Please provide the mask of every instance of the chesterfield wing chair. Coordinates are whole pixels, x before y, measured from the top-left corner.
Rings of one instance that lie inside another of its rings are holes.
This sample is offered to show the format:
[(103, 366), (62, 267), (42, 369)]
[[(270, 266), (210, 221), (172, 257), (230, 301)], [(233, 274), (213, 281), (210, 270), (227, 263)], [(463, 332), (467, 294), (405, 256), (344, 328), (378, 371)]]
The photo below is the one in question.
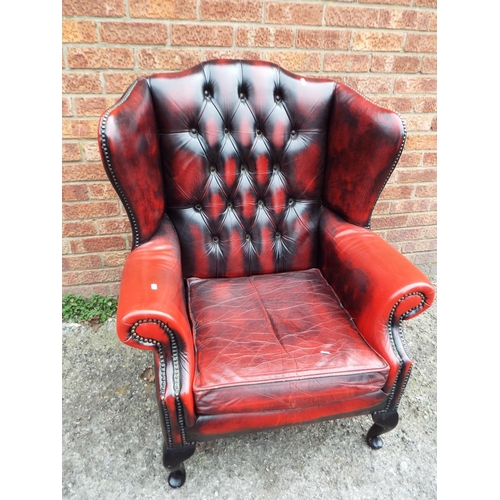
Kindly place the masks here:
[(300, 77), (268, 62), (219, 60), (206, 62), (182, 72), (141, 77), (132, 84), (119, 101), (102, 115), (99, 128), (99, 144), (104, 167), (126, 210), (131, 224), (133, 248), (124, 265), (117, 314), (117, 335), (127, 345), (154, 352), (156, 389), (164, 439), (163, 463), (169, 471), (169, 486), (180, 487), (185, 481), (184, 461), (194, 453), (196, 442), (303, 423), (371, 414), (373, 423), (367, 434), (368, 445), (375, 450), (383, 446), (381, 436), (398, 424), (398, 407), (413, 365), (403, 337), (402, 322), (418, 315), (432, 304), (435, 289), (421, 270), (369, 228), (372, 211), (405, 146), (406, 128), (398, 114), (378, 106), (345, 85), (328, 80)]

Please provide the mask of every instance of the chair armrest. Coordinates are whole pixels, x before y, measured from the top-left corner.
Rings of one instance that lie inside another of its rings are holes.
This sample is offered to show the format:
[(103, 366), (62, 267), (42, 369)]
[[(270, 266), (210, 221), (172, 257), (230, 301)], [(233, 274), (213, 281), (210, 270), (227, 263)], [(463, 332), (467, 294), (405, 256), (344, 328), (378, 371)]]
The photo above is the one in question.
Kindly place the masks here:
[[(177, 234), (169, 218), (164, 215), (156, 232), (150, 240), (132, 251), (125, 262), (121, 282), (117, 313), (117, 334), (122, 342), (133, 347), (150, 350), (163, 349), (168, 352), (165, 359), (172, 365), (167, 371), (174, 379), (178, 378), (178, 395), (183, 402), (187, 423), (191, 422), (194, 415), (194, 405), (192, 391), (195, 364), (194, 347), (191, 328), (187, 313), (184, 285), (182, 274), (180, 247)], [(169, 391), (175, 389), (175, 383), (169, 383)]]
[(349, 223), (328, 209), (324, 207), (320, 219), (320, 235), (319, 266), (323, 274), (336, 293), (365, 339), (390, 365), (389, 379), (386, 388), (392, 387), (397, 378), (402, 365), (410, 362), (410, 357), (402, 336), (401, 321), (417, 316), (431, 305), (434, 299), (434, 288), (426, 276), (412, 263), (398, 251), (372, 231)]

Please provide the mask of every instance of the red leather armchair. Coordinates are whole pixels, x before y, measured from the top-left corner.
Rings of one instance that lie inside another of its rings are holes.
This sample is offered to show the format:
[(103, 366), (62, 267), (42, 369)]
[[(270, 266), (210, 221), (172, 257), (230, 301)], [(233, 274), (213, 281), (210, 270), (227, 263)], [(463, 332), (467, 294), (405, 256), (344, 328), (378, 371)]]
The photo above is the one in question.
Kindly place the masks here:
[(133, 230), (133, 249), (124, 265), (117, 316), (117, 335), (126, 345), (154, 351), (156, 386), (164, 437), (163, 464), (170, 469), (169, 484), (175, 488), (185, 483), (184, 461), (193, 454), (196, 441), (309, 422), (371, 413), (374, 422), (366, 437), (372, 449), (382, 447), (381, 435), (397, 426), (399, 403), (413, 365), (402, 335), (401, 322), (419, 314), (433, 303), (434, 290), (426, 275), (370, 229), (371, 212), (403, 149), (407, 133), (398, 114), (379, 107), (345, 85), (324, 79), (301, 78), (270, 63), (221, 60), (203, 63), (186, 71), (139, 78), (101, 119), (99, 133), (102, 160), (111, 181), (126, 208)]

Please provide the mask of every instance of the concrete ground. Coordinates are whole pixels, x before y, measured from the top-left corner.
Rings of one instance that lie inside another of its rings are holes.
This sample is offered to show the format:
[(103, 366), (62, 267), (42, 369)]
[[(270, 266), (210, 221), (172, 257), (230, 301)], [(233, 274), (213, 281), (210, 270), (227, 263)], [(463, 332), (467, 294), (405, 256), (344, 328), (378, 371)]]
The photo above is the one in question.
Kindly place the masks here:
[[(130, 348), (120, 343), (115, 332), (115, 323), (113, 319), (98, 328), (86, 325), (63, 323), (62, 376), (63, 405), (62, 438), (62, 497), (70, 499), (155, 499), (302, 500), (324, 499), (369, 500), (412, 499), (425, 500), (437, 498), (437, 374), (436, 301), (432, 307), (405, 326), (405, 337), (416, 362), (400, 407), (399, 426), (384, 437), (385, 447), (375, 452), (365, 444), (365, 435), (372, 422), (369, 416), (306, 425), (198, 444), (196, 453), (186, 462), (187, 480), (182, 488), (174, 490), (167, 485), (167, 473), (161, 462), (162, 439), (153, 383), (140, 375), (152, 364), (152, 353)], [(421, 267), (436, 285), (436, 265), (426, 265)]]

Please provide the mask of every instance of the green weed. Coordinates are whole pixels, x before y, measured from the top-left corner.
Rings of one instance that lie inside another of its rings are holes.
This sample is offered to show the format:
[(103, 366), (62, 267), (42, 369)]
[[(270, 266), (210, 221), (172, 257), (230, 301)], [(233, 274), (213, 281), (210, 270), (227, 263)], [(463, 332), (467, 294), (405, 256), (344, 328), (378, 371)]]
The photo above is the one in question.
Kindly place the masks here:
[(108, 318), (112, 317), (116, 314), (117, 306), (117, 299), (93, 294), (90, 299), (69, 293), (62, 298), (62, 315), (63, 319), (76, 322), (85, 322), (96, 321), (103, 324)]

